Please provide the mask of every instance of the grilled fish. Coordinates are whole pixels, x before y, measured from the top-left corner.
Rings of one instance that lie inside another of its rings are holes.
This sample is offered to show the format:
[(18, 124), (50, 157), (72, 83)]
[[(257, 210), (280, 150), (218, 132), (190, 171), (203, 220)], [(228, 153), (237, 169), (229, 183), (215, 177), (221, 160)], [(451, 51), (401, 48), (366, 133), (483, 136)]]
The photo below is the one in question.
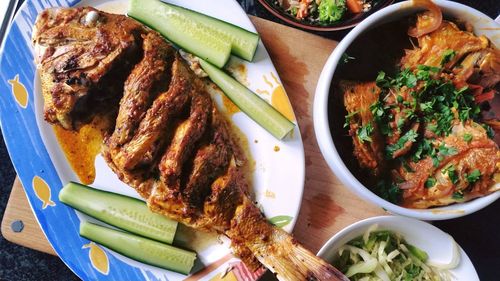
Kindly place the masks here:
[[(251, 199), (245, 167), (248, 163), (245, 154), (232, 132), (231, 126), (212, 101), (206, 87), (214, 87), (207, 81), (197, 77), (189, 68), (176, 51), (157, 33), (140, 26), (138, 40), (142, 55), (123, 80), (113, 82), (122, 86), (123, 97), (116, 105), (118, 112), (114, 128), (105, 138), (102, 154), (109, 166), (123, 182), (134, 188), (147, 202), (150, 209), (194, 228), (221, 233), (231, 239), (233, 251), (252, 269), (258, 269), (263, 265), (275, 273), (280, 280), (348, 280), (334, 267), (317, 257), (298, 243), (291, 235), (269, 223)], [(41, 13), (59, 13), (78, 14), (78, 19), (86, 18), (89, 12), (97, 12), (99, 17), (107, 18), (111, 15), (89, 8), (79, 8)], [(73, 111), (76, 103), (68, 103), (64, 114), (59, 123), (70, 129), (74, 129), (67, 117)], [(50, 77), (57, 73), (48, 60), (41, 68), (41, 74)], [(44, 97), (51, 102), (54, 98), (54, 91), (51, 83), (43, 80), (44, 87), (53, 91), (46, 91)], [(116, 57), (111, 65), (120, 66), (124, 61)], [(38, 31), (37, 37), (43, 38), (48, 36), (42, 31)], [(134, 21), (124, 16), (112, 16), (121, 17), (120, 21)], [(87, 110), (84, 115), (91, 115), (93, 111)], [(39, 20), (43, 22), (46, 16), (42, 16)], [(105, 82), (96, 80), (96, 84)]]

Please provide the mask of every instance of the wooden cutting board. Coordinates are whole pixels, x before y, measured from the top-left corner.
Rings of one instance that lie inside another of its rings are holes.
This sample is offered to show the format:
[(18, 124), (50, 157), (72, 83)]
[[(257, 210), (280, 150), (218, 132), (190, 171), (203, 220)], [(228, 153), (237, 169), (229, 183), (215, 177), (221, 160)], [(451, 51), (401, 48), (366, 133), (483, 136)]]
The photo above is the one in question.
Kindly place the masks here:
[[(386, 214), (381, 208), (364, 201), (340, 183), (328, 167), (321, 154), (314, 135), (312, 113), (313, 98), (317, 81), (324, 63), (338, 42), (333, 41), (292, 28), (269, 21), (255, 17), (250, 18), (258, 30), (279, 74), (296, 113), (302, 135), (304, 145), (306, 164), (305, 190), (300, 213), (294, 231), (296, 238), (312, 251), (317, 252), (323, 243), (340, 230), (348, 225), (365, 218)], [(2, 234), (7, 240), (24, 246), (55, 255), (54, 251), (46, 239), (33, 215), (20, 181), (16, 178), (9, 201), (7, 205), (1, 227)], [(19, 226), (21, 220), (24, 226), (21, 232), (14, 232), (12, 225)]]

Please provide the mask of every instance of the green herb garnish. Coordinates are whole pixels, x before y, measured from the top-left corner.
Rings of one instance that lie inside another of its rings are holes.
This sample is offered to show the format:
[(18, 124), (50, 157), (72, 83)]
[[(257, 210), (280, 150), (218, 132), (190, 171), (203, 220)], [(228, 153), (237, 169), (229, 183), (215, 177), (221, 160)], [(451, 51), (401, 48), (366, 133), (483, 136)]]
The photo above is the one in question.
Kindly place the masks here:
[(479, 179), (481, 176), (481, 171), (480, 173), (479, 169), (475, 169), (469, 174), (465, 173), (464, 176), (464, 177), (468, 183), (474, 183), (479, 180)]
[(486, 124), (482, 124), (483, 128), (486, 130), (487, 136), (491, 139), (493, 139), (495, 135), (495, 133), (493, 129), (488, 125)]
[(372, 142), (371, 134), (372, 134), (374, 129), (372, 123), (365, 124), (367, 125), (358, 128), (357, 132), (357, 136), (360, 142), (363, 143), (364, 143), (364, 141)]
[(429, 177), (426, 181), (425, 184), (425, 188), (430, 188), (434, 186), (436, 184), (437, 180), (433, 177)]
[(397, 204), (401, 202), (401, 199), (403, 191), (399, 188), (396, 184), (388, 182), (384, 180), (382, 180), (377, 183), (377, 190), (381, 197), (389, 201), (390, 202), (395, 203)]
[(410, 130), (404, 134), (395, 144), (389, 145), (386, 146), (386, 152), (388, 156), (392, 158), (394, 153), (395, 152), (403, 148), (406, 143), (410, 141), (411, 142), (415, 142), (417, 137), (418, 137), (418, 133), (414, 130)]
[(452, 196), (452, 198), (458, 200), (462, 200), (464, 198), (464, 194), (460, 191), (456, 191), (458, 192), (454, 192)]
[(470, 143), (472, 141), (473, 137), (473, 135), (469, 133), (465, 133), (463, 136), (463, 140), (467, 142), (468, 143)]
[(349, 127), (351, 119), (352, 119), (352, 117), (359, 113), (359, 111), (355, 111), (351, 113), (349, 113), (349, 114), (345, 116), (345, 122), (343, 126), (345, 128)]
[(458, 182), (459, 178), (454, 165), (450, 165), (441, 170), (443, 174), (447, 174), (450, 180), (453, 184), (456, 184)]
[(350, 61), (355, 59), (356, 58), (349, 55), (346, 53), (344, 53), (343, 55), (342, 53), (341, 60), (343, 64), (347, 64)]
[(443, 54), (442, 59), (440, 65), (441, 63), (441, 67), (442, 66), (449, 62), (455, 57), (456, 53), (454, 50), (448, 49)]
[(376, 81), (376, 85), (381, 88), (389, 88), (391, 85), (391, 78), (386, 76), (386, 73), (382, 71), (380, 71), (377, 76)]
[(439, 153), (444, 156), (449, 156), (457, 154), (457, 149), (453, 147), (448, 147), (444, 144), (442, 144), (437, 148), (439, 149)]

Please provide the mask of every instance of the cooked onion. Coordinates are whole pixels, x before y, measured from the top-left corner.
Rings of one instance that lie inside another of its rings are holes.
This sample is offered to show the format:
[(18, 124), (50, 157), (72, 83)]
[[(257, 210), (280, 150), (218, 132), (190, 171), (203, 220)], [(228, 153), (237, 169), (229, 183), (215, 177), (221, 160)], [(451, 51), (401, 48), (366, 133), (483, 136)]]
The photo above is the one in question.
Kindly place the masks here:
[(424, 35), (432, 32), (439, 28), (442, 22), (442, 14), (440, 8), (430, 0), (413, 0), (413, 5), (424, 8), (428, 10), (421, 15), (420, 15), (418, 20), (415, 26), (410, 28), (408, 31), (408, 35), (412, 37), (420, 37)]

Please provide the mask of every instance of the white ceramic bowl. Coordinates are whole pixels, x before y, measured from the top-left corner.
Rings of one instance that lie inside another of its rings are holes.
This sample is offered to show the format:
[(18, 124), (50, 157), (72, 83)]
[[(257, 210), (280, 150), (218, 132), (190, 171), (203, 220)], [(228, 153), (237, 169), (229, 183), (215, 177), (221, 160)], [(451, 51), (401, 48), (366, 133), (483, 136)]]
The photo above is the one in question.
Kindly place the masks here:
[[(363, 220), (353, 224), (345, 228), (328, 240), (318, 252), (318, 256), (329, 262), (332, 262), (339, 248), (351, 240), (364, 234), (371, 225), (378, 224), (378, 230), (389, 230), (401, 234), (407, 242), (425, 251), (429, 256), (429, 260), (435, 262), (442, 264), (446, 264), (451, 261), (453, 252), (453, 238), (449, 235), (431, 224), (414, 219), (398, 216), (380, 216)], [(473, 281), (480, 280), (472, 263), (462, 248), (458, 246), (460, 254), (460, 261), (457, 267), (449, 271), (454, 277), (453, 281)]]
[[(421, 10), (421, 8), (413, 6), (411, 1), (405, 1), (387, 7), (370, 16), (352, 30), (336, 47), (326, 62), (319, 79), (315, 93), (313, 114), (315, 134), (321, 151), (331, 169), (343, 183), (364, 199), (376, 204), (393, 213), (425, 220), (440, 220), (460, 217), (477, 211), (492, 203), (500, 197), (500, 191), (468, 202), (443, 207), (420, 210), (401, 207), (383, 199), (362, 184), (348, 169), (339, 154), (332, 138), (329, 123), (328, 109), (331, 81), (341, 57), (350, 45), (360, 34), (381, 24), (397, 20)], [(467, 21), (474, 27), (474, 33), (478, 35), (486, 35), (496, 46), (500, 47), (499, 24), (484, 14), (470, 7), (450, 1), (437, 0), (433, 1), (439, 6), (445, 15)]]

